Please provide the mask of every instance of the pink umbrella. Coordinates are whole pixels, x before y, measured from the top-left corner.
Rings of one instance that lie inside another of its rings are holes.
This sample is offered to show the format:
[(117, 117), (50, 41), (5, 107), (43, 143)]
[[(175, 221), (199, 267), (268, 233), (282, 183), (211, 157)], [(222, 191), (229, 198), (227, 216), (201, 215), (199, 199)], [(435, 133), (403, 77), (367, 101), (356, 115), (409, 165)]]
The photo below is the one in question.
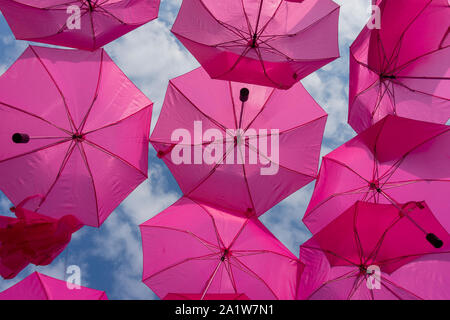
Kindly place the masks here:
[(196, 58), (212, 78), (249, 83), (287, 89), (306, 76), (339, 57), (338, 32), (339, 6), (330, 0), (307, 0), (297, 3), (280, 0), (230, 0), (226, 1), (206, 0), (184, 0), (172, 30), (177, 37)]
[(95, 50), (150, 21), (157, 18), (160, 0), (33, 0), (0, 0), (0, 8), (8, 23), (17, 39), (32, 41), (87, 50)]
[(446, 199), (450, 193), (450, 126), (418, 121), (389, 115), (356, 137), (330, 153), (324, 157), (311, 201), (306, 211), (303, 221), (312, 232), (316, 233), (358, 200), (380, 203), (397, 204), (412, 201), (426, 201), (432, 211), (446, 229), (450, 231), (450, 202)]
[(26, 209), (55, 218), (70, 214), (74, 216), (84, 224), (98, 227), (131, 191), (147, 178), (148, 158), (148, 138), (153, 104), (118, 68), (104, 50), (89, 52), (36, 47), (30, 46), (22, 55), (0, 78), (0, 188), (13, 203), (17, 204), (29, 196), (38, 195), (43, 196), (25, 204)]
[(83, 287), (69, 289), (67, 282), (50, 277), (37, 272), (35, 272), (15, 285), (0, 293), (0, 300), (108, 300), (105, 292)]
[(0, 216), (0, 275), (6, 279), (12, 279), (30, 263), (37, 265), (49, 265), (67, 246), (71, 239), (72, 234), (80, 229), (83, 225), (74, 216), (70, 215), (65, 216), (60, 219), (55, 219), (47, 217), (25, 209), (22, 207), (32, 198), (27, 198), (15, 208), (10, 208), (16, 214), (17, 218)]
[(252, 300), (265, 299), (293, 299), (296, 293), (298, 280), (301, 272), (301, 265), (296, 257), (264, 227), (262, 223), (255, 218), (246, 218), (240, 214), (197, 202), (187, 198), (181, 198), (178, 202), (140, 226), (142, 236), (144, 260), (143, 282), (148, 286), (161, 298), (170, 293), (184, 293), (199, 294), (202, 300), (209, 294), (237, 294), (242, 293)]
[[(450, 299), (448, 288), (450, 281), (448, 270), (450, 263), (450, 236), (437, 220), (424, 202), (402, 204), (400, 208), (387, 204), (376, 204), (365, 202), (356, 203), (300, 247), (300, 256), (305, 265), (300, 284), (298, 299), (366, 299), (373, 300), (408, 299)], [(434, 248), (428, 241), (432, 239), (434, 247), (438, 238), (442, 239), (440, 248)], [(429, 230), (433, 236), (424, 237), (423, 230)]]
[(202, 299), (202, 295), (200, 294), (184, 294), (168, 293), (163, 300), (245, 300), (249, 300), (247, 296), (244, 294), (206, 294)]
[(420, 120), (446, 124), (450, 117), (450, 8), (448, 0), (384, 0), (379, 4), (381, 16), (381, 29), (365, 27), (351, 47), (350, 63), (349, 124), (359, 133), (389, 114)]
[(253, 85), (215, 80), (211, 80), (203, 69), (199, 68), (187, 74), (170, 81), (162, 111), (151, 137), (151, 142), (174, 176), (184, 194), (196, 200), (215, 203), (221, 206), (252, 215), (261, 215), (287, 196), (314, 180), (316, 176), (322, 138), (327, 115), (300, 84), (287, 91)]

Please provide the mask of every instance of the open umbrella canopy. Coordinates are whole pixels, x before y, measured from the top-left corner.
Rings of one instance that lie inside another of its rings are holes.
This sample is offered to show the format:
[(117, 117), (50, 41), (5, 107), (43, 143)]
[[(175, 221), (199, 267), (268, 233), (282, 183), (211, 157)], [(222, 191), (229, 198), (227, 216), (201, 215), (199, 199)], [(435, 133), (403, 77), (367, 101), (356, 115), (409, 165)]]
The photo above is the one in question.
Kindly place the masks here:
[(103, 49), (92, 52), (35, 47), (30, 46), (22, 55), (0, 78), (0, 188), (11, 201), (16, 205), (29, 196), (38, 195), (42, 196), (26, 203), (24, 208), (55, 218), (70, 214), (74, 216), (84, 224), (98, 227), (131, 191), (147, 178), (148, 160), (148, 138), (153, 104), (120, 70)]
[(446, 229), (450, 231), (450, 203), (447, 198), (450, 193), (450, 126), (418, 121), (387, 115), (384, 119), (324, 157), (314, 191), (303, 220), (313, 234), (320, 230), (355, 202), (359, 200), (377, 203), (397, 204), (425, 200), (434, 214)]
[(142, 236), (144, 260), (143, 282), (148, 285), (161, 299), (170, 293), (184, 293), (199, 294), (201, 300), (208, 294), (244, 294), (252, 300), (263, 299), (294, 299), (302, 265), (294, 255), (266, 229), (260, 221), (255, 218), (248, 218), (237, 213), (197, 202), (187, 198), (181, 198), (178, 202), (140, 226)]
[(249, 215), (261, 215), (286, 197), (312, 181), (316, 178), (322, 138), (327, 115), (300, 84), (287, 91), (265, 87), (210, 79), (205, 71), (200, 68), (170, 81), (161, 113), (151, 137), (151, 142), (174, 176), (185, 196), (201, 201), (216, 203), (222, 207), (240, 211)]
[(305, 0), (300, 3), (290, 2), (282, 0), (230, 0), (226, 1), (206, 0), (183, 0), (178, 16), (171, 30), (201, 64), (212, 78), (249, 83), (287, 89), (306, 76), (339, 57), (338, 34), (339, 6), (331, 0)]
[(84, 287), (69, 289), (67, 282), (50, 277), (37, 272), (35, 272), (15, 285), (0, 293), (0, 300), (107, 300), (106, 292)]
[(448, 268), (450, 261), (450, 236), (432, 214), (425, 202), (409, 202), (398, 207), (387, 204), (377, 204), (358, 201), (341, 215), (301, 246), (300, 258), (305, 265), (299, 288), (299, 298), (306, 299), (449, 299), (448, 290), (449, 283)]
[(37, 265), (49, 265), (67, 246), (71, 239), (73, 233), (79, 230), (83, 226), (73, 215), (66, 215), (59, 219), (53, 219), (25, 209), (24, 210), (23, 205), (32, 198), (28, 198), (16, 207), (11, 209), (15, 214), (17, 218), (0, 216), (0, 275), (6, 279), (12, 279), (23, 269), (30, 263)]
[(450, 118), (450, 8), (448, 0), (384, 0), (379, 3), (381, 18), (381, 29), (365, 27), (350, 48), (349, 124), (359, 133), (366, 129), (389, 114), (420, 120), (445, 124)]
[(150, 21), (157, 18), (160, 1), (156, 0), (40, 0), (0, 0), (0, 8), (14, 34), (17, 39), (63, 46), (92, 51), (97, 49)]
[(168, 293), (163, 300), (249, 300), (247, 296), (244, 294), (207, 294), (202, 298), (202, 294), (184, 294)]

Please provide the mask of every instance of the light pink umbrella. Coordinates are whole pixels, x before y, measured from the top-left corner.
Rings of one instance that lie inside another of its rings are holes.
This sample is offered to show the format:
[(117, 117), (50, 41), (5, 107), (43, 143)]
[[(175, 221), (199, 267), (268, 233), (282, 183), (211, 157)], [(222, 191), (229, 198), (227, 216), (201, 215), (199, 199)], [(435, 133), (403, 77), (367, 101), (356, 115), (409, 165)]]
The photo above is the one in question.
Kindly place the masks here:
[[(299, 299), (362, 299), (367, 300), (416, 299), (450, 299), (448, 288), (450, 281), (448, 270), (450, 263), (450, 235), (439, 223), (424, 202), (402, 204), (400, 208), (387, 204), (376, 204), (365, 202), (356, 203), (300, 247), (300, 257), (305, 266), (299, 286)], [(432, 231), (432, 236), (424, 237), (423, 230)], [(441, 248), (435, 248), (437, 241), (441, 241)], [(433, 246), (426, 240), (432, 240)]]
[(34, 47), (29, 47), (22, 55), (0, 78), (0, 188), (15, 205), (30, 196), (39, 195), (43, 197), (26, 203), (25, 208), (57, 219), (69, 214), (73, 215), (84, 224), (98, 227), (131, 191), (147, 178), (148, 158), (148, 138), (153, 104), (118, 68), (104, 50), (90, 52)]
[(157, 18), (160, 1), (155, 0), (24, 0), (0, 0), (0, 8), (8, 23), (17, 39), (44, 43), (69, 47), (86, 50), (95, 50), (152, 20)]
[(73, 233), (79, 230), (83, 226), (73, 215), (66, 215), (59, 219), (54, 219), (22, 208), (32, 198), (27, 198), (15, 208), (11, 208), (17, 218), (0, 216), (0, 275), (6, 279), (12, 279), (23, 269), (30, 263), (37, 265), (48, 265), (66, 248), (70, 241)]
[(208, 205), (195, 202), (187, 198), (182, 198), (169, 208), (140, 226), (142, 236), (144, 260), (143, 282), (148, 286), (161, 298), (170, 293), (186, 293), (199, 294), (202, 300), (209, 294), (244, 294), (252, 300), (263, 299), (293, 299), (296, 293), (298, 280), (302, 266), (296, 257), (264, 227), (260, 221), (255, 218), (246, 218), (239, 214)]
[(151, 137), (151, 142), (174, 176), (184, 194), (194, 199), (215, 204), (251, 215), (261, 215), (283, 199), (315, 179), (317, 170), (323, 133), (327, 115), (300, 84), (287, 91), (253, 85), (215, 80), (211, 80), (203, 69), (199, 68), (187, 74), (170, 81), (162, 111)]
[(202, 299), (202, 295), (200, 294), (184, 294), (168, 293), (163, 300), (245, 300), (249, 300), (247, 296), (244, 294), (206, 294)]
[(230, 0), (226, 1), (206, 0), (183, 0), (178, 16), (173, 26), (172, 31), (202, 65), (212, 78), (249, 83), (287, 89), (306, 76), (339, 57), (338, 32), (339, 6), (330, 0), (306, 0), (298, 3), (281, 0)]
[(330, 153), (324, 157), (314, 191), (303, 220), (309, 229), (314, 233), (320, 230), (355, 202), (359, 200), (377, 203), (397, 204), (425, 200), (434, 214), (446, 229), (450, 231), (450, 203), (447, 198), (450, 193), (450, 126), (418, 121), (389, 115), (356, 137)]
[(349, 124), (359, 133), (389, 114), (420, 120), (445, 124), (450, 118), (450, 7), (448, 0), (384, 0), (379, 5), (381, 16), (381, 29), (365, 27), (350, 48)]
[(35, 272), (15, 285), (0, 293), (0, 300), (108, 300), (105, 292), (85, 287), (74, 288), (70, 289), (67, 282), (53, 278), (37, 272)]

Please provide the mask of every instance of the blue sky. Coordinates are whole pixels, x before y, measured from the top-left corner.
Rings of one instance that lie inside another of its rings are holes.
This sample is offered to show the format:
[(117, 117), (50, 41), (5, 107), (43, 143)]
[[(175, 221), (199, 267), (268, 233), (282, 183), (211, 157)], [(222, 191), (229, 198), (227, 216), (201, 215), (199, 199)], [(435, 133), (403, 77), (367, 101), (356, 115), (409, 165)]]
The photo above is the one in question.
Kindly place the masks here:
[[(36, 270), (60, 279), (65, 279), (66, 266), (74, 264), (80, 266), (82, 273), (82, 285), (105, 291), (110, 299), (157, 299), (153, 292), (141, 282), (142, 272), (142, 255), (141, 240), (138, 225), (144, 222), (174, 203), (181, 195), (179, 187), (161, 160), (157, 158), (154, 150), (150, 147), (149, 156), (149, 179), (127, 198), (106, 221), (100, 229), (86, 227), (75, 234), (70, 245), (50, 266), (42, 267), (30, 266), (24, 270), (13, 280), (0, 280), (0, 291), (9, 287)], [(155, 103), (152, 122), (153, 126), (159, 114), (169, 79), (184, 74), (199, 65), (169, 31), (177, 13), (182, 0), (162, 0), (159, 18), (106, 46), (107, 52), (132, 81)], [(341, 58), (326, 66), (302, 81), (307, 90), (329, 114), (322, 151), (323, 156), (355, 135), (353, 131), (347, 124), (348, 90), (348, 61), (349, 47), (370, 16), (369, 9), (371, 0), (335, 0), (341, 5), (340, 30), (340, 40)], [(313, 182), (286, 199), (261, 217), (262, 222), (298, 257), (298, 246), (311, 236), (301, 222), (314, 185)], [(16, 41), (3, 17), (0, 17), (0, 74), (4, 72), (18, 57), (28, 44), (23, 41)], [(9, 215), (10, 202), (0, 193), (0, 209), (3, 215)]]

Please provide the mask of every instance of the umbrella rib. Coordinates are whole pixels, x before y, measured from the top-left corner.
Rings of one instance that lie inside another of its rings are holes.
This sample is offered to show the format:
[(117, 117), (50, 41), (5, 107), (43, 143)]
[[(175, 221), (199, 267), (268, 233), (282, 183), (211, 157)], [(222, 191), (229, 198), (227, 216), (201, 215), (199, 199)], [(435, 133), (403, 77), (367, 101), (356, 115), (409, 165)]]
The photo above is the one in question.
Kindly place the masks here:
[(240, 30), (233, 26), (223, 22), (217, 19), (212, 13), (209, 9), (203, 2), (203, 0), (199, 0), (200, 3), (204, 9), (211, 17), (213, 19), (219, 24), (223, 26), (226, 29), (230, 31), (236, 35), (236, 36), (241, 37), (244, 39), (245, 39), (241, 34), (241, 32), (245, 32), (244, 30)]
[(211, 285), (214, 280), (215, 277), (219, 269), (223, 262), (224, 261), (220, 260), (217, 265), (215, 269), (211, 275), (208, 279), (205, 285), (205, 287), (202, 291), (202, 295), (200, 300), (203, 300)]
[(362, 245), (361, 238), (360, 240), (359, 233), (357, 227), (358, 208), (356, 207), (359, 205), (355, 205), (354, 207), (353, 222), (353, 231), (357, 248), (360, 261), (360, 264), (362, 264), (364, 259), (364, 251)]
[(347, 165), (333, 158), (331, 158), (327, 157), (326, 159), (342, 166), (350, 171), (359, 177), (363, 180), (368, 183), (370, 183), (370, 182), (354, 170)]
[(232, 248), (237, 239), (239, 238), (242, 233), (244, 229), (247, 225), (250, 219), (248, 217), (242, 224), (242, 225), (239, 230), (234, 237), (229, 246), (229, 248)]
[(231, 269), (231, 265), (229, 261), (226, 261), (229, 263), (225, 263), (225, 268), (228, 274), (230, 280), (232, 284), (235, 295), (236, 294), (238, 293), (236, 283), (234, 278), (233, 271)]
[(72, 130), (75, 130), (76, 128), (75, 124), (69, 109), (65, 98), (62, 92), (62, 91), (49, 71), (35, 50), (31, 45), (30, 47), (31, 51), (32, 51), (49, 77), (57, 90), (59, 93), (62, 99), (68, 118), (69, 122), (71, 126)]
[(250, 127), (256, 120), (264, 110), (266, 107), (268, 103), (274, 94), (276, 90), (274, 87), (269, 95), (261, 108), (254, 118), (249, 123), (246, 127), (244, 131), (247, 131)]
[(233, 117), (234, 119), (235, 124), (235, 128), (238, 128), (236, 113), (235, 103), (233, 98), (233, 94), (232, 90), (231, 81), (228, 82), (229, 86), (229, 89), (230, 97), (232, 104)]
[(243, 272), (247, 273), (248, 275), (261, 282), (272, 294), (275, 298), (277, 300), (279, 300), (279, 298), (269, 285), (258, 275), (254, 272), (245, 264), (243, 262), (236, 258), (233, 259), (238, 263), (235, 266)]
[[(116, 20), (120, 23), (125, 25), (126, 23), (114, 15), (112, 13), (101, 6), (97, 6), (98, 9), (102, 10), (102, 14), (103, 13), (110, 16), (111, 17)], [(127, 23), (130, 24), (131, 26), (131, 23)], [(98, 10), (97, 12), (99, 12)]]
[(218, 243), (218, 244), (219, 249), (221, 244), (225, 249), (225, 245), (224, 242), (219, 233), (215, 220), (212, 215), (202, 204), (197, 201), (193, 199), (190, 200), (192, 201), (198, 205), (210, 218), (212, 221), (214, 230), (216, 234), (216, 236)]
[(200, 260), (208, 257), (212, 257), (218, 254), (219, 253), (210, 253), (212, 254), (207, 254), (205, 255), (188, 258), (173, 264), (162, 269), (150, 275), (142, 280), (144, 282), (160, 274), (178, 266), (185, 263), (195, 260)]
[(347, 299), (345, 300), (351, 300), (352, 298), (355, 294), (357, 290), (361, 285), (362, 283), (365, 279), (365, 277), (362, 277), (361, 274), (358, 274), (355, 278), (354, 282), (350, 291), (347, 296)]
[[(384, 281), (388, 282), (390, 284), (400, 290), (404, 291), (409, 294), (419, 299), (420, 300), (425, 300), (419, 296), (418, 295), (403, 287), (393, 282), (386, 278), (384, 278)], [(404, 300), (401, 298), (387, 287), (382, 281), (381, 283), (382, 285), (397, 297), (401, 300)]]
[(239, 255), (238, 256), (238, 257), (245, 256), (253, 255), (266, 254), (272, 254), (287, 258), (287, 259), (292, 260), (297, 260), (295, 257), (295, 259), (286, 255), (287, 254), (280, 253), (270, 250), (263, 249), (261, 250), (233, 250), (234, 255), (237, 256), (236, 254), (237, 253), (243, 253)]
[[(235, 149), (239, 150), (239, 154), (241, 159), (242, 164), (242, 168), (244, 177), (244, 182), (245, 180), (246, 187), (251, 204), (254, 211), (254, 214), (256, 214), (256, 210), (255, 203), (254, 203), (250, 188), (248, 181), (246, 172), (245, 167), (245, 160), (242, 153), (242, 149), (240, 147)], [(234, 239), (233, 242), (234, 244)]]
[(246, 47), (240, 55), (236, 60), (234, 64), (230, 67), (230, 69), (215, 77), (217, 79), (224, 76), (234, 70), (237, 66), (244, 56), (246, 56), (248, 52), (253, 48), (249, 47)]
[(234, 146), (233, 146), (229, 148), (229, 149), (225, 154), (222, 159), (221, 162), (216, 163), (216, 164), (211, 170), (204, 178), (200, 180), (198, 184), (188, 192), (185, 196), (190, 197), (190, 193), (191, 194), (212, 175), (219, 166), (223, 164), (223, 162), (227, 156), (234, 148)]
[(104, 49), (102, 49), (101, 52), (101, 56), (99, 70), (96, 88), (92, 101), (89, 108), (78, 129), (78, 133), (83, 131), (88, 118), (95, 103), (98, 97), (100, 84), (101, 80), (103, 67), (104, 59)]
[(377, 263), (379, 266), (388, 265), (388, 264), (397, 262), (405, 259), (412, 258), (419, 258), (423, 256), (435, 255), (442, 254), (450, 254), (450, 251), (443, 251), (439, 252), (429, 252), (417, 254), (410, 254), (387, 259), (383, 260), (377, 261)]
[(319, 287), (312, 291), (312, 293), (308, 296), (308, 300), (315, 294), (320, 290), (324, 288), (328, 284), (344, 280), (349, 279), (352, 277), (358, 276), (356, 274), (352, 274), (357, 272), (354, 270), (350, 270), (350, 271), (334, 279), (328, 280), (322, 283)]
[[(359, 267), (358, 264), (336, 253), (330, 250), (318, 247), (314, 247), (307, 245), (303, 244), (302, 247), (313, 250), (319, 251), (323, 253), (329, 254), (345, 262), (354, 267)], [(328, 257), (327, 260), (329, 261)]]
[(42, 205), (46, 200), (61, 176), (73, 152), (76, 145), (73, 141), (72, 139), (71, 142), (64, 158), (59, 169), (58, 173), (55, 178), (53, 182), (50, 186), (46, 193), (41, 199), (37, 208), (35, 211), (38, 212), (40, 209)]
[(446, 101), (450, 101), (450, 99), (448, 98), (443, 97), (439, 96), (429, 93), (420, 90), (414, 89), (413, 89), (409, 87), (403, 83), (398, 81), (392, 80), (393, 83), (402, 87), (414, 93), (417, 93), (432, 97)]
[[(262, 28), (260, 29), (259, 34), (257, 34), (258, 38), (262, 35), (270, 23), (272, 22), (279, 11), (279, 10), (284, 2), (285, 1), (279, 1), (279, 3), (273, 14), (268, 20)], [(255, 32), (256, 34), (258, 32), (256, 28)], [(263, 1), (264, 0), (261, 0), (261, 5)], [(262, 9), (262, 4), (261, 7)]]
[(89, 16), (91, 24), (92, 38), (92, 49), (94, 50), (96, 46), (96, 38), (94, 25), (93, 16), (93, 11), (89, 10)]
[(277, 163), (273, 161), (266, 155), (260, 152), (260, 149), (256, 150), (253, 146), (246, 143), (247, 148), (250, 150), (250, 149), (254, 152), (256, 152), (259, 156), (263, 156), (265, 159), (271, 163), (276, 165), (284, 169), (309, 178), (316, 179), (317, 177), (318, 176), (313, 176), (309, 174), (303, 173), (293, 169), (287, 167), (279, 163)]
[(272, 84), (278, 87), (280, 86), (280, 84), (275, 82), (268, 74), (264, 64), (264, 60), (262, 56), (261, 52), (259, 48), (255, 48), (256, 53), (260, 62), (264, 74), (269, 81), (273, 83)]
[(409, 29), (416, 21), (421, 14), (429, 7), (433, 0), (429, 0), (429, 1), (423, 8), (411, 21), (402, 32), (400, 36), (399, 35), (398, 40), (395, 46), (391, 56), (390, 60), (392, 60), (393, 56), (393, 55), (396, 51), (399, 52), (399, 47), (400, 47), (404, 37), (406, 33)]
[(148, 178), (148, 174), (142, 171), (129, 162), (116, 154), (107, 150), (99, 145), (87, 139), (83, 140), (88, 144), (102, 152), (110, 156), (119, 160), (137, 171), (145, 177)]
[(170, 83), (179, 93), (181, 95), (188, 101), (190, 105), (202, 115), (208, 119), (208, 120), (214, 124), (219, 128), (226, 132), (227, 131), (226, 127), (219, 122), (212, 118), (208, 115), (199, 109), (183, 92), (171, 81), (170, 82)]
[(73, 140), (70, 138), (66, 138), (68, 139), (61, 140), (45, 146), (32, 150), (28, 152), (13, 156), (5, 159), (1, 159), (0, 162), (1, 163), (11, 160), (13, 160), (21, 157), (26, 156), (33, 153), (42, 151), (59, 145)]
[[(191, 232), (187, 230), (180, 229), (166, 226), (148, 225), (143, 224), (142, 227), (151, 228), (164, 229), (177, 232), (184, 233), (192, 237), (199, 242), (208, 249), (210, 250), (215, 249), (220, 249), (220, 247), (206, 240)], [(218, 252), (213, 252), (214, 254), (218, 254)]]
[(77, 144), (77, 146), (83, 159), (85, 165), (90, 177), (92, 184), (94, 192), (95, 201), (96, 205), (97, 221), (97, 225), (100, 226), (100, 214), (98, 206), (98, 200), (97, 191), (94, 179), (91, 168), (90, 167), (88, 161), (87, 156), (85, 152), (84, 147), (82, 144)]
[(7, 104), (3, 102), (0, 102), (0, 104), (6, 107), (25, 114), (40, 120), (46, 123), (63, 132), (67, 134), (72, 135), (72, 132), (69, 131), (62, 128), (43, 118), (37, 115), (27, 111), (21, 109), (12, 105)]
[(252, 35), (254, 33), (252, 28), (251, 23), (249, 19), (248, 15), (245, 9), (244, 0), (241, 0), (242, 9), (244, 14), (245, 19), (246, 19), (249, 35)]
[(117, 125), (122, 122), (127, 120), (132, 117), (143, 111), (145, 111), (149, 108), (153, 106), (153, 103), (150, 104), (131, 114), (123, 118), (112, 123), (110, 123), (99, 128), (84, 133), (84, 135), (87, 135), (104, 129)]

